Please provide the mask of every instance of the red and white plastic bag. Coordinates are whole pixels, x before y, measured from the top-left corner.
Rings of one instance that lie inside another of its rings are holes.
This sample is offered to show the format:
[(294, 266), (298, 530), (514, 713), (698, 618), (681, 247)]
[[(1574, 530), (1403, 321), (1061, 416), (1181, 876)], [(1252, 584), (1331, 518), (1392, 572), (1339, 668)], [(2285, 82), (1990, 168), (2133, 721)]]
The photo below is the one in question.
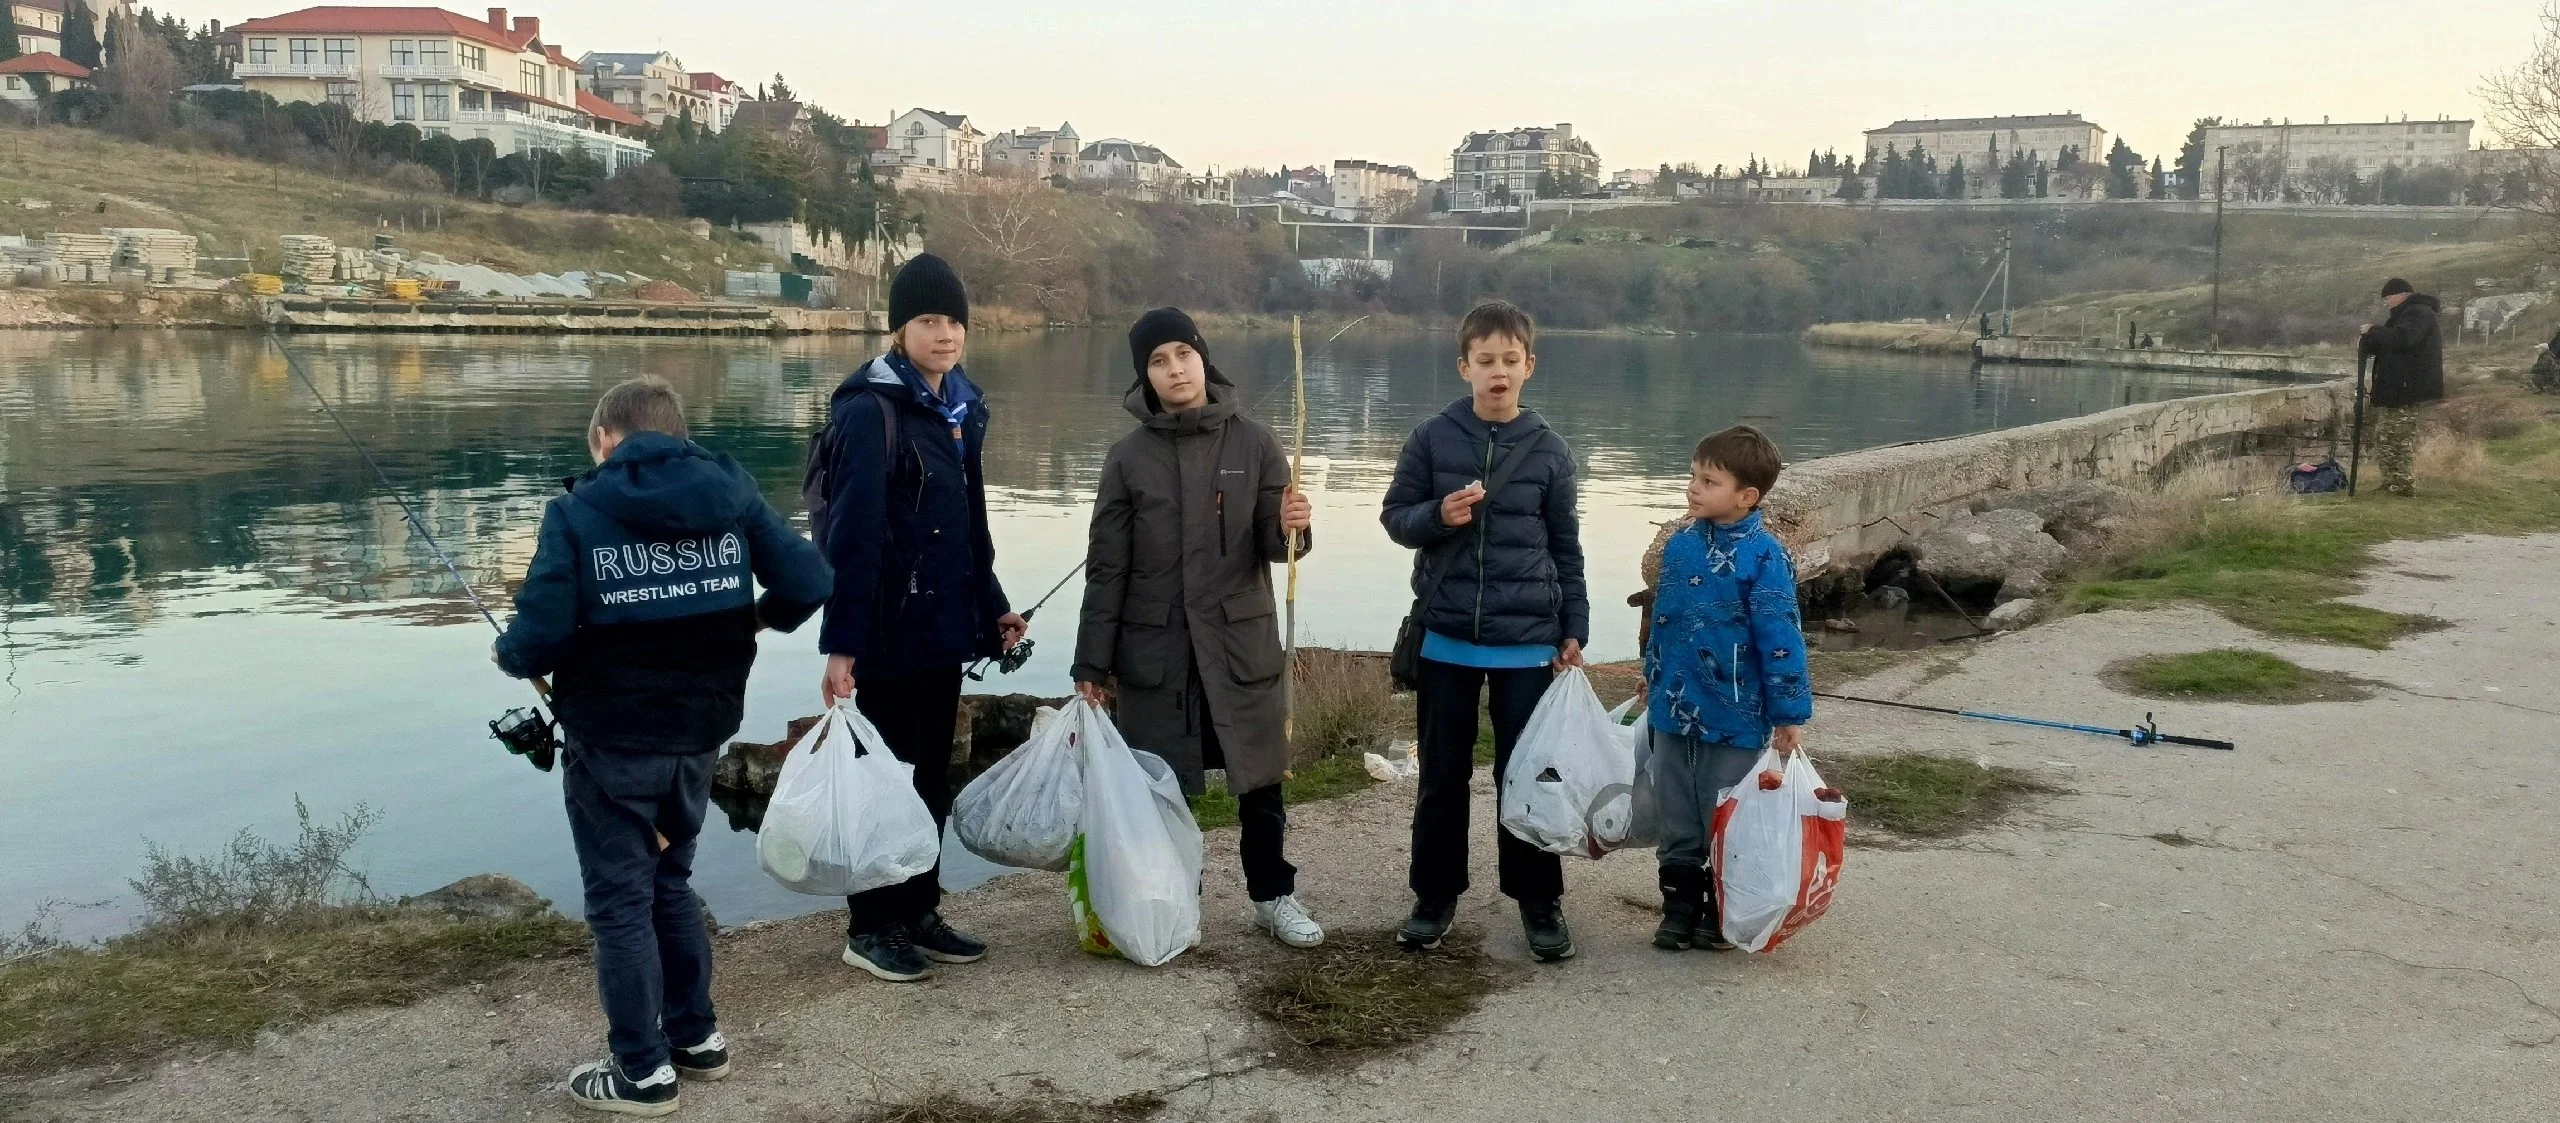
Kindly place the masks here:
[(1768, 749), (1741, 783), (1719, 795), (1712, 822), (1710, 856), (1725, 939), (1748, 952), (1768, 952), (1820, 917), (1831, 904), (1845, 857), (1846, 800), (1837, 790), (1826, 787), (1804, 751), (1785, 756)]

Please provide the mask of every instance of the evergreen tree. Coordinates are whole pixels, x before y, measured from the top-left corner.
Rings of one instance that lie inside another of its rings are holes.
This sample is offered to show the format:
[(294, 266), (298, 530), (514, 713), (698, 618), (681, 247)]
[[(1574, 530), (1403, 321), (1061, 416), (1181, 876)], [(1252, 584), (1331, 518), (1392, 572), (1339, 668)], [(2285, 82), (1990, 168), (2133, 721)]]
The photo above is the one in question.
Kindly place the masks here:
[(2142, 166), (2141, 158), (2119, 136), (2107, 156), (2108, 177), (2107, 194), (2109, 198), (2126, 199), (2137, 198), (2140, 194), (2137, 172)]
[(2222, 124), (2222, 119), (2217, 116), (2196, 119), (2183, 145), (2177, 167), (2179, 181), (2178, 197), (2188, 200), (2198, 200), (2205, 170), (2205, 142), (2207, 129)]
[(1901, 192), (1904, 176), (1904, 161), (1894, 144), (1889, 142), (1877, 171), (1876, 195), (1880, 198), (1897, 198), (1904, 197)]
[(2076, 146), (2066, 145), (2059, 152), (2053, 164), (2053, 172), (2067, 172), (2077, 167), (2084, 156)]
[(2018, 199), (2028, 197), (2030, 190), (2030, 170), (2024, 155), (2013, 149), (2009, 158), (2001, 173), (2001, 196), (2006, 199)]
[(1953, 162), (1946, 174), (1942, 197), (1952, 199), (1962, 199), (1967, 197), (1969, 185), (1967, 179), (1963, 158), (1959, 156)]
[(65, 6), (61, 38), (61, 56), (70, 62), (94, 69), (102, 65), (102, 47), (95, 33), (95, 17), (85, 0), (72, 0)]
[(2156, 200), (2168, 198), (2168, 181), (2166, 172), (2161, 160), (2156, 155), (2151, 168), (2152, 184), (2148, 197)]
[(774, 75), (770, 86), (773, 100), (782, 101), (793, 101), (797, 100), (795, 93), (789, 85), (782, 74), (778, 72)]
[(5, 30), (0, 30), (0, 62), (18, 57), (21, 53), (17, 36), (13, 25)]
[(1864, 199), (1867, 193), (1865, 182), (1853, 168), (1843, 175), (1835, 197), (1844, 200), (1853, 202)]
[(2033, 195), (2037, 198), (2047, 197), (2049, 192), (2050, 169), (2040, 158), (2033, 161)]
[(1825, 172), (1820, 154), (1809, 150), (1805, 173), (1808, 176), (1822, 176)]

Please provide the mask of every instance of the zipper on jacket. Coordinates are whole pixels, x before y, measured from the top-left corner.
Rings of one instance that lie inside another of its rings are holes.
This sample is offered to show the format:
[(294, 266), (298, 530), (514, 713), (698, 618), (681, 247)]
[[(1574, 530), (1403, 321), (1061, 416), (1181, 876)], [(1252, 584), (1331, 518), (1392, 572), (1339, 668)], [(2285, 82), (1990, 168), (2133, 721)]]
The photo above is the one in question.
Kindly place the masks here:
[[(1483, 643), (1482, 624), (1486, 577), (1487, 545), (1493, 497), (1489, 491), (1481, 502), (1476, 518), (1478, 572), (1472, 641), (1479, 644)], [(1488, 425), (1488, 436), (1481, 478), (1489, 478), (1493, 471), (1496, 428)]]
[(1221, 487), (1215, 494), (1214, 502), (1217, 520), (1219, 551), (1221, 557), (1227, 556), (1228, 551), (1225, 492)]
[(1737, 643), (1733, 647), (1733, 651), (1730, 666), (1730, 674), (1732, 685), (1732, 695), (1735, 706), (1739, 707), (1740, 697), (1742, 667), (1740, 661), (1741, 644)]

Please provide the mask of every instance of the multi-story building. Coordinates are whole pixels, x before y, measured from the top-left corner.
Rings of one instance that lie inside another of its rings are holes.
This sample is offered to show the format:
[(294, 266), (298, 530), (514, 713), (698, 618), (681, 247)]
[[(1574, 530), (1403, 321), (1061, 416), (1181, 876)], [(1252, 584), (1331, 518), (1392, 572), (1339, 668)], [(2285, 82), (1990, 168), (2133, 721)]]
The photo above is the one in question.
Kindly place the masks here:
[(13, 32), (18, 42), (18, 54), (27, 55), (42, 53), (58, 55), (61, 49), (61, 30), (66, 5), (64, 0), (8, 0)]
[[(2208, 126), (2204, 139), (2205, 164), (2201, 177), (2201, 197), (2214, 198), (2216, 156), (2222, 157), (2226, 181), (2246, 158), (2254, 180), (2276, 171), (2281, 177), (2273, 192), (2280, 198), (2291, 182), (2302, 178), (2315, 162), (2351, 168), (2368, 179), (2385, 167), (2465, 166), (2470, 148), (2474, 121), (2451, 119), (2334, 123), (2325, 118), (2318, 125), (2268, 119), (2257, 125)], [(2232, 194), (2269, 194), (2263, 183), (2252, 193), (2246, 185), (2225, 183)]]
[(1108, 189), (1143, 199), (1164, 199), (1176, 196), (1185, 177), (1183, 166), (1159, 148), (1119, 138), (1110, 138), (1087, 145), (1078, 155), (1077, 178), (1105, 184)]
[(1336, 205), (1374, 213), (1392, 212), (1403, 209), (1417, 197), (1421, 180), (1410, 166), (1394, 166), (1357, 159), (1334, 161), (1330, 178)]
[(1057, 129), (1030, 128), (1000, 132), (986, 142), (983, 148), (983, 167), (988, 174), (1012, 174), (1038, 178), (1073, 177), (1077, 174), (1077, 161), (1084, 145), (1070, 123), (1063, 122)]
[(977, 174), (983, 170), (983, 144), (986, 136), (963, 114), (952, 114), (916, 107), (890, 121), (886, 148), (872, 160), (876, 167), (908, 164), (947, 169), (962, 174)]
[(1865, 155), (1868, 160), (1882, 160), (1888, 145), (1905, 154), (1918, 145), (1944, 165), (1961, 156), (1970, 170), (1999, 169), (2016, 152), (2053, 163), (2065, 148), (2074, 149), (2081, 158), (2101, 162), (2106, 153), (2107, 131), (2075, 113), (2045, 115), (1915, 120), (1904, 120), (1865, 132)]
[(1450, 210), (1480, 210), (1491, 206), (1518, 205), (1541, 196), (1597, 187), (1600, 162), (1590, 142), (1576, 137), (1570, 123), (1559, 123), (1551, 128), (1535, 127), (1469, 134), (1452, 153), (1448, 193)]
[(734, 117), (743, 95), (737, 84), (711, 72), (691, 72), (688, 76), (691, 87), (708, 102), (710, 115), (704, 122), (715, 132), (726, 131)]
[(491, 140), (501, 154), (583, 150), (616, 171), (648, 161), (652, 150), (632, 135), (645, 121), (580, 88), (578, 65), (543, 37), (538, 17), (510, 17), (505, 8), (490, 8), (484, 21), (431, 7), (319, 7), (238, 23), (224, 37), (235, 77), (248, 89), (283, 101), (338, 104), (365, 121), (413, 124), (425, 134)]
[(657, 127), (664, 127), (671, 121), (687, 119), (717, 129), (709, 96), (692, 88), (692, 75), (674, 55), (663, 51), (652, 53), (624, 53), (588, 52), (578, 63), (586, 89)]

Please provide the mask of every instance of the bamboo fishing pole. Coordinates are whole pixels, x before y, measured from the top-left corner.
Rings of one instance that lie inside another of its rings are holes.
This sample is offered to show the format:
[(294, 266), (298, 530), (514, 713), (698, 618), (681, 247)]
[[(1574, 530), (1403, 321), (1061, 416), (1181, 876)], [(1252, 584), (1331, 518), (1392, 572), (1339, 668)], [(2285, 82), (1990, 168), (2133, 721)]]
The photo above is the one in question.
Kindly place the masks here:
[[(1294, 746), (1294, 691), (1296, 639), (1295, 616), (1298, 592), (1299, 535), (1295, 530), (1285, 530), (1286, 545), (1285, 652), (1287, 669), (1284, 679), (1284, 742)], [(1301, 483), (1306, 425), (1305, 372), (1301, 317), (1292, 316), (1293, 365), (1296, 397), (1294, 435), (1288, 494), (1293, 499), (1298, 495)], [(1282, 517), (1285, 523), (1286, 500)]]

